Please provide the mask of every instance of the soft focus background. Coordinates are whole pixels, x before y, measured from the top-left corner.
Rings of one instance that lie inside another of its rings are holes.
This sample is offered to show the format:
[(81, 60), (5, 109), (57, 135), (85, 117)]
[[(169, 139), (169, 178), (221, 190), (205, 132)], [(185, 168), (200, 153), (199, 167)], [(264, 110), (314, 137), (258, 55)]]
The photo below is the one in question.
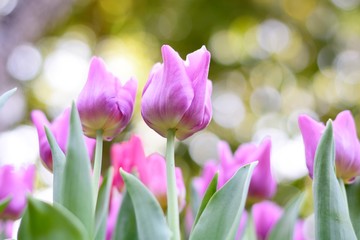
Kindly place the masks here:
[[(276, 179), (281, 183), (277, 197), (281, 201), (286, 201), (294, 186), (303, 187), (309, 185), (304, 161), (304, 152), (296, 117), (302, 112), (322, 120), (333, 118), (343, 109), (351, 109), (359, 126), (360, 79), (360, 0), (228, 0), (224, 1), (202, 0), (168, 1), (124, 0), (0, 0), (0, 93), (18, 86), (18, 90), (0, 112), (0, 164), (9, 163), (21, 165), (30, 162), (38, 162), (37, 134), (29, 119), (31, 109), (42, 109), (51, 120), (72, 103), (85, 83), (90, 59), (94, 55), (102, 57), (110, 69), (123, 81), (134, 75), (140, 83), (137, 106), (131, 125), (116, 141), (128, 139), (130, 132), (139, 134), (143, 140), (148, 154), (154, 151), (164, 152), (165, 140), (157, 135), (143, 123), (139, 110), (141, 92), (153, 64), (161, 60), (160, 48), (162, 44), (170, 44), (185, 60), (187, 54), (205, 45), (212, 54), (209, 78), (213, 81), (213, 119), (209, 127), (177, 146), (177, 163), (183, 168), (185, 179), (198, 174), (200, 166), (208, 159), (217, 159), (217, 144), (219, 140), (227, 140), (234, 150), (243, 142), (253, 141), (258, 142), (270, 134), (273, 142), (272, 165)], [(51, 177), (46, 170), (41, 170), (38, 190), (51, 184)], [(108, 165), (108, 151), (110, 144), (106, 144), (104, 166)]]

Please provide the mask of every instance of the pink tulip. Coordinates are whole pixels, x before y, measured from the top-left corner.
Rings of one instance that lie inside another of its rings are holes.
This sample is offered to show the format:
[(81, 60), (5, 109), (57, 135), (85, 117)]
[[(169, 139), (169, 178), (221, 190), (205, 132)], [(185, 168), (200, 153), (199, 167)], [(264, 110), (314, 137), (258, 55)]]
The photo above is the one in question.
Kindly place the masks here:
[[(128, 142), (113, 144), (111, 148), (111, 163), (115, 170), (113, 181), (115, 187), (122, 191), (124, 187), (124, 182), (119, 172), (120, 168), (128, 172), (133, 173), (139, 177), (139, 178), (156, 197), (163, 208), (166, 209), (167, 204), (166, 197), (166, 191), (167, 187), (166, 178), (166, 163), (164, 157), (155, 153), (147, 157), (146, 158), (141, 140), (137, 135), (133, 135)], [(178, 194), (179, 206), (180, 212), (185, 204), (185, 198), (186, 192), (181, 170), (180, 168), (176, 168), (175, 172), (176, 176), (176, 181)]]
[[(143, 163), (144, 167), (140, 168), (139, 175), (141, 180), (150, 190), (156, 197), (159, 201), (161, 206), (166, 210), (167, 204), (167, 193), (166, 170), (166, 165), (165, 158), (159, 154), (155, 153), (150, 155), (146, 158), (146, 162)], [(177, 192), (179, 205), (179, 212), (184, 208), (185, 204), (186, 191), (182, 175), (181, 169), (176, 167), (175, 172)]]
[(120, 167), (125, 171), (130, 173), (134, 171), (138, 172), (139, 169), (137, 169), (139, 166), (142, 167), (142, 165), (145, 161), (145, 154), (141, 140), (138, 136), (134, 135), (129, 139), (131, 140), (120, 143), (113, 144), (111, 148), (111, 163), (115, 171), (113, 181), (113, 185), (117, 187), (119, 191), (122, 191), (124, 186), (124, 182), (119, 171)]
[(219, 171), (218, 183), (218, 187), (222, 187), (236, 172), (241, 167), (251, 162), (258, 161), (258, 163), (253, 172), (249, 188), (248, 196), (257, 200), (266, 198), (270, 198), (276, 193), (277, 184), (272, 175), (270, 163), (271, 142), (269, 138), (265, 138), (259, 146), (251, 143), (244, 144), (239, 146), (234, 155), (232, 153), (228, 143), (223, 141), (219, 143), (218, 148), (220, 161), (217, 165), (214, 161), (209, 161), (204, 167), (202, 176), (194, 180), (195, 186), (201, 196), (204, 194), (208, 186), (216, 171)]
[[(335, 157), (336, 173), (338, 177), (349, 183), (353, 181), (355, 177), (360, 175), (360, 145), (356, 130), (354, 119), (350, 111), (344, 111), (339, 113), (333, 122), (333, 132), (335, 144)], [(298, 120), (299, 126), (302, 134), (305, 147), (306, 163), (310, 177), (313, 177), (313, 172), (315, 153), (321, 137), (325, 129), (325, 125), (316, 121), (305, 115), (301, 115)]]
[(179, 54), (173, 50), (170, 46), (165, 45), (161, 48), (163, 60), (162, 64), (158, 63), (154, 66), (151, 72), (142, 94), (141, 113), (146, 123), (161, 136), (166, 137), (168, 129), (175, 129), (177, 139), (182, 140), (203, 129), (209, 124), (212, 114), (211, 100), (212, 84), (208, 79), (208, 75), (210, 60), (210, 54), (204, 47), (188, 55), (186, 61), (183, 61)]
[(252, 206), (252, 214), (254, 222), (255, 231), (257, 236), (257, 239), (262, 240), (266, 240), (277, 222), (280, 218), (283, 212), (283, 210), (281, 207), (274, 203), (269, 201), (262, 201), (264, 202), (257, 203)]
[(135, 79), (131, 79), (122, 86), (120, 80), (107, 70), (104, 62), (100, 58), (94, 57), (91, 62), (88, 79), (77, 100), (77, 106), (85, 135), (92, 138), (96, 138), (97, 131), (102, 131), (103, 139), (109, 141), (118, 135), (128, 124), (132, 116), (137, 88), (137, 82)]
[[(67, 109), (51, 123), (48, 120), (43, 112), (39, 110), (35, 110), (31, 112), (31, 117), (32, 121), (37, 129), (39, 142), (39, 150), (41, 159), (44, 165), (48, 170), (53, 171), (53, 161), (50, 146), (47, 139), (44, 126), (46, 126), (50, 129), (62, 151), (66, 154), (67, 145), (67, 141), (69, 133), (70, 115), (70, 109)], [(93, 152), (95, 145), (95, 140), (84, 137), (89, 155), (92, 159)]]
[(0, 220), (0, 236), (6, 237), (4, 238), (7, 239), (11, 239), (13, 232), (13, 222), (12, 220), (4, 221)]
[(35, 175), (35, 166), (31, 165), (26, 168), (22, 168), (16, 169), (11, 165), (5, 165), (0, 167), (0, 201), (4, 201), (5, 199), (10, 198), (10, 201), (4, 211), (0, 213), (0, 219), (7, 220), (15, 220), (20, 218), (22, 213), (26, 206), (27, 201), (26, 198), (27, 194), (31, 193), (33, 189), (34, 185)]

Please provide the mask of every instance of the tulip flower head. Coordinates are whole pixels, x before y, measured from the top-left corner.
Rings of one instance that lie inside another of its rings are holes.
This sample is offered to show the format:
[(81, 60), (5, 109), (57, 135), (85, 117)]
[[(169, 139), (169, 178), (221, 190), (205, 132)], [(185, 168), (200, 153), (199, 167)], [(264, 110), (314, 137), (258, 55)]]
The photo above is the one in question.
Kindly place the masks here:
[(262, 240), (266, 240), (277, 222), (280, 218), (283, 212), (282, 208), (276, 204), (270, 201), (262, 201), (264, 202), (257, 203), (252, 206), (252, 212), (257, 239)]
[(83, 129), (85, 135), (92, 138), (96, 138), (97, 131), (101, 131), (104, 140), (110, 141), (122, 131), (128, 124), (132, 116), (137, 88), (137, 82), (135, 79), (131, 79), (122, 86), (121, 82), (111, 73), (107, 70), (104, 62), (100, 58), (94, 57), (91, 61), (90, 68), (87, 81), (78, 98), (77, 105)]
[(163, 60), (162, 64), (158, 63), (154, 66), (151, 72), (142, 94), (141, 113), (144, 120), (148, 125), (152, 129), (165, 138), (169, 129), (175, 130), (175, 135), (180, 141), (203, 129), (209, 124), (212, 114), (211, 100), (212, 84), (208, 79), (208, 75), (210, 60), (210, 53), (204, 47), (188, 55), (186, 61), (183, 61), (179, 54), (167, 45), (165, 45), (161, 48)]
[(15, 220), (20, 218), (22, 213), (26, 206), (26, 198), (27, 194), (31, 193), (33, 189), (34, 185), (35, 175), (35, 166), (31, 165), (26, 168), (21, 168), (17, 169), (11, 165), (5, 165), (0, 167), (0, 201), (10, 198), (10, 202), (4, 210), (4, 211), (0, 213), (0, 219), (5, 220)]
[[(53, 162), (51, 150), (49, 143), (47, 139), (45, 131), (44, 126), (48, 127), (54, 136), (61, 150), (66, 154), (68, 136), (69, 136), (70, 113), (70, 109), (67, 109), (51, 123), (48, 120), (43, 112), (39, 110), (33, 110), (31, 113), (31, 118), (37, 130), (39, 143), (39, 147), (40, 157), (44, 165), (48, 170), (53, 171)], [(95, 145), (95, 140), (88, 138), (84, 136), (85, 141), (90, 158), (91, 160), (93, 152)]]
[[(355, 177), (360, 175), (360, 145), (356, 130), (354, 119), (350, 111), (344, 111), (339, 113), (333, 122), (333, 132), (335, 144), (335, 158), (336, 174), (338, 178), (340, 178), (349, 183), (353, 181)], [(300, 115), (298, 121), (305, 147), (306, 163), (310, 177), (313, 177), (313, 172), (315, 153), (321, 137), (325, 129), (325, 124), (316, 121), (305, 115)]]
[(272, 175), (270, 163), (271, 149), (271, 142), (269, 138), (263, 140), (259, 146), (251, 143), (240, 145), (233, 155), (227, 142), (223, 141), (219, 142), (218, 149), (220, 161), (219, 163), (215, 163), (215, 161), (208, 161), (205, 165), (203, 171), (202, 176), (194, 180), (195, 187), (200, 195), (203, 196), (211, 180), (216, 172), (219, 171), (218, 187), (222, 187), (236, 172), (241, 167), (254, 161), (258, 161), (258, 164), (255, 168), (252, 175), (249, 188), (248, 196), (256, 200), (267, 198), (271, 198), (276, 192), (277, 184)]

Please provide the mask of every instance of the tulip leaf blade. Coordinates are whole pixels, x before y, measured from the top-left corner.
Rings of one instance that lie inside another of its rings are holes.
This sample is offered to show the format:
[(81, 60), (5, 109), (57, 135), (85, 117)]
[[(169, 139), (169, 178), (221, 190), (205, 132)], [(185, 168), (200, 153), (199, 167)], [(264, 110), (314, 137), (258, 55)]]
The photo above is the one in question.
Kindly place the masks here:
[(52, 205), (30, 197), (28, 199), (28, 206), (23, 216), (18, 233), (18, 239), (20, 240), (24, 239), (29, 240), (43, 240), (47, 239), (58, 240), (69, 239), (86, 240), (90, 239), (83, 224), (69, 211), (59, 204)]
[(2, 213), (8, 205), (10, 202), (11, 198), (9, 197), (0, 201), (0, 213)]
[(243, 212), (249, 186), (253, 170), (258, 162), (253, 162), (240, 168), (229, 181), (212, 196), (190, 235), (190, 240), (199, 240), (204, 239), (211, 240), (234, 239), (236, 235), (240, 222), (241, 216)]
[(63, 189), (62, 185), (63, 183), (63, 177), (66, 159), (66, 157), (64, 153), (63, 153), (56, 140), (49, 128), (45, 126), (45, 130), (46, 136), (50, 146), (52, 155), (53, 163), (53, 198), (54, 202), (56, 202), (62, 204), (62, 196), (61, 196)]
[(358, 179), (353, 183), (348, 185), (346, 189), (350, 216), (357, 238), (360, 239), (360, 189), (360, 179)]
[(111, 187), (113, 175), (113, 170), (111, 167), (107, 172), (100, 187), (97, 202), (95, 216), (95, 240), (100, 240), (105, 239), (106, 231), (106, 226), (108, 213), (110, 196)]
[(200, 205), (199, 209), (195, 218), (194, 223), (192, 228), (193, 230), (198, 221), (200, 217), (207, 205), (212, 196), (214, 195), (217, 189), (218, 179), (218, 173), (216, 173), (212, 179), (205, 193)]
[(0, 98), (0, 109), (1, 109), (8, 99), (16, 92), (17, 88), (12, 88), (14, 89), (9, 90), (1, 95)]
[(299, 212), (301, 206), (304, 198), (304, 194), (300, 194), (299, 196), (295, 196), (285, 207), (284, 212), (282, 216), (276, 224), (272, 230), (269, 237), (269, 240), (286, 239), (293, 239), (294, 231)]
[(116, 240), (138, 240), (139, 238), (137, 232), (136, 222), (136, 218), (133, 204), (132, 203), (131, 199), (127, 191), (125, 191), (121, 204), (121, 206), (118, 215), (115, 228), (113, 235), (113, 239)]
[(139, 240), (153, 239), (157, 239), (162, 240), (170, 239), (170, 231), (166, 222), (166, 220), (160, 205), (154, 196), (139, 179), (132, 175), (120, 169), (121, 174), (123, 178), (129, 195), (133, 205), (136, 219), (137, 234)]
[(335, 172), (335, 150), (332, 123), (330, 119), (327, 124), (324, 132), (316, 151), (315, 157), (313, 185), (314, 199), (315, 229), (315, 235), (316, 239), (322, 239), (335, 240), (340, 239), (355, 240), (357, 239), (351, 222), (346, 200), (343, 192), (338, 182)]
[(84, 140), (79, 114), (74, 103), (73, 102), (70, 118), (70, 130), (67, 149), (66, 163), (65, 164), (62, 189), (62, 202), (64, 206), (80, 219), (89, 233), (93, 233), (94, 213), (93, 192), (90, 161)]

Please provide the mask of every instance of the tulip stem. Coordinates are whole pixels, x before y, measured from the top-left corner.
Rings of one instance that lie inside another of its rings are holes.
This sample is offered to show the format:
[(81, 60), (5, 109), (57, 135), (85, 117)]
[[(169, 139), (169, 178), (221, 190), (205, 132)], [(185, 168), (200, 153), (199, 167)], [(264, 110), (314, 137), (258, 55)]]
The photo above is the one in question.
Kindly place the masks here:
[(103, 134), (102, 130), (98, 130), (96, 133), (96, 140), (95, 157), (94, 162), (93, 179), (94, 193), (94, 197), (95, 209), (96, 207), (97, 199), (98, 195), (99, 185), (99, 181), (101, 173), (102, 160), (103, 142)]
[(176, 184), (175, 170), (174, 149), (175, 133), (175, 129), (169, 129), (167, 133), (166, 156), (166, 162), (167, 184), (167, 215), (168, 223), (169, 227), (172, 232), (171, 240), (180, 240), (179, 212), (178, 209), (177, 191)]

